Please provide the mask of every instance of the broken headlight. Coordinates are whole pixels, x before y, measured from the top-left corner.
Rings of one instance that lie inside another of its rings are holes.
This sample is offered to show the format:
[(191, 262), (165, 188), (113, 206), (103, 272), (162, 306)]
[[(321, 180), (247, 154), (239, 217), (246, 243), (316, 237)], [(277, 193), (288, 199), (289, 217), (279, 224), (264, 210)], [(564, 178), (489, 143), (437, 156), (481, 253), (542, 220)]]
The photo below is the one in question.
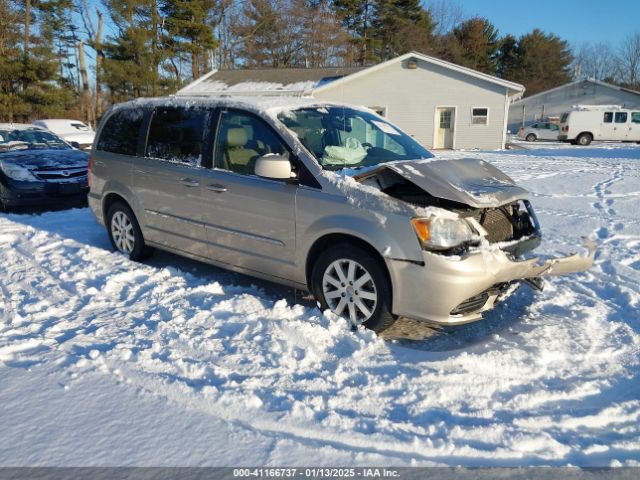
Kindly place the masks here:
[(422, 245), (428, 249), (441, 250), (445, 250), (453, 248), (473, 240), (473, 233), (467, 222), (459, 218), (435, 217), (429, 218), (416, 218), (412, 219), (412, 225)]

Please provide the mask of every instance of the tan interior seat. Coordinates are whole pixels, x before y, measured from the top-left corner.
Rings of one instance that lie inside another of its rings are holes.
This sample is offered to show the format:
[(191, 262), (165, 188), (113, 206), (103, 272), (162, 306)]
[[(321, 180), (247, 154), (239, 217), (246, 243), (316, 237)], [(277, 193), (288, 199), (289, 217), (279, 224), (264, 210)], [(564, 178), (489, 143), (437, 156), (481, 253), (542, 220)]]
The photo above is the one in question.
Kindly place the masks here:
[(228, 167), (231, 171), (248, 174), (253, 174), (254, 166), (255, 161), (260, 155), (258, 151), (250, 148), (246, 148), (248, 141), (248, 135), (244, 128), (241, 127), (237, 128), (228, 128), (224, 154)]

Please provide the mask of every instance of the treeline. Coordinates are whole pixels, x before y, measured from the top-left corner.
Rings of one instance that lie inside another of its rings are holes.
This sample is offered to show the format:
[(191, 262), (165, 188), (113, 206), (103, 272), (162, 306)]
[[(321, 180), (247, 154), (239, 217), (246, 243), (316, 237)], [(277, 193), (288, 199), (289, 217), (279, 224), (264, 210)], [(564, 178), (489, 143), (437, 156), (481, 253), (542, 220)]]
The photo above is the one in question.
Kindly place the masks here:
[[(35, 118), (72, 117), (95, 123), (110, 104), (132, 98), (168, 94), (213, 68), (314, 67), (370, 65), (415, 50), (526, 85), (528, 95), (571, 81), (576, 75), (591, 76), (637, 88), (640, 80), (640, 35), (631, 38), (617, 51), (587, 44), (575, 53), (562, 38), (536, 29), (517, 38), (509, 34), (503, 35), (486, 18), (465, 18), (459, 5), (447, 0), (432, 0), (424, 6), (419, 0), (119, 0), (61, 0), (0, 0), (0, 121), (27, 121)], [(601, 61), (593, 61), (594, 52), (598, 53)]]

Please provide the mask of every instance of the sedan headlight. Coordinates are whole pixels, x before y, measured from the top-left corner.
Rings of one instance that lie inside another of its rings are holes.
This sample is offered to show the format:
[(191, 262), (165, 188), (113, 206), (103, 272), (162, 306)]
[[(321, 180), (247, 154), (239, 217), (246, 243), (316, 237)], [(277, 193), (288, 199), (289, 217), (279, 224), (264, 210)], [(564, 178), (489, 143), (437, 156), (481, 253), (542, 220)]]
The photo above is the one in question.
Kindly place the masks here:
[(473, 239), (473, 233), (467, 223), (463, 220), (459, 218), (436, 217), (426, 218), (415, 218), (411, 221), (414, 229), (422, 245), (427, 248), (438, 250), (446, 250), (460, 245)]
[(11, 179), (19, 181), (38, 181), (38, 179), (26, 168), (16, 164), (7, 162), (0, 161), (0, 170)]

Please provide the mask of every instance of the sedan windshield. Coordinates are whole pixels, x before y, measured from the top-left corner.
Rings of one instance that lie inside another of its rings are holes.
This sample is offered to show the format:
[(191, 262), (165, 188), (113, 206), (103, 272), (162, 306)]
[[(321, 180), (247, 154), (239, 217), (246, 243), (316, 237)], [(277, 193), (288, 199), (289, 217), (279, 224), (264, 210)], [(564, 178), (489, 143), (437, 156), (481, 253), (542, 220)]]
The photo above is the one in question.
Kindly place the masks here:
[(283, 124), (296, 134), (303, 145), (312, 153), (323, 168), (331, 170), (372, 166), (391, 161), (420, 159), (434, 157), (431, 153), (410, 137), (374, 114), (345, 107), (314, 107), (280, 112), (277, 117)]
[(50, 132), (35, 128), (28, 129), (0, 130), (0, 153), (13, 150), (50, 149), (73, 149), (70, 145), (60, 138)]

